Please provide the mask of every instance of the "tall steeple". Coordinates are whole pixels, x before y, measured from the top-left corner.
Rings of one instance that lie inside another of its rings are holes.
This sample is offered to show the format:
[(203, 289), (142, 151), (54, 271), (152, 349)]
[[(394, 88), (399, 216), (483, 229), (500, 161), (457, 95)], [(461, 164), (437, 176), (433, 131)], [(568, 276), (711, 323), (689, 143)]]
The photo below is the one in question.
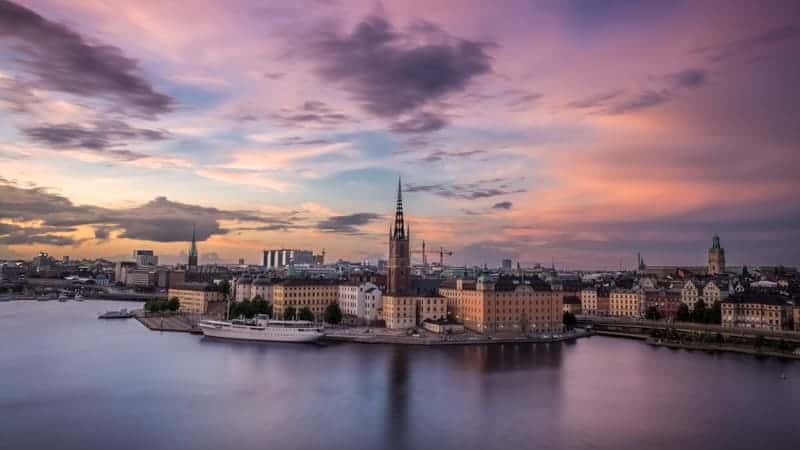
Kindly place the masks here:
[(403, 204), (402, 199), (402, 191), (401, 180), (402, 179), (398, 178), (398, 185), (396, 206), (396, 210), (393, 229), (392, 236), (393, 239), (406, 239), (406, 230), (404, 224)]
[(196, 242), (196, 228), (194, 223), (193, 228), (191, 245), (188, 257), (188, 267), (196, 267), (198, 264), (198, 256)]
[(392, 294), (401, 294), (409, 292), (410, 252), (410, 229), (404, 221), (404, 217), (402, 199), (402, 187), (401, 180), (398, 178), (398, 185), (396, 209), (394, 223), (390, 225), (389, 248), (389, 255), (387, 279), (387, 293)]

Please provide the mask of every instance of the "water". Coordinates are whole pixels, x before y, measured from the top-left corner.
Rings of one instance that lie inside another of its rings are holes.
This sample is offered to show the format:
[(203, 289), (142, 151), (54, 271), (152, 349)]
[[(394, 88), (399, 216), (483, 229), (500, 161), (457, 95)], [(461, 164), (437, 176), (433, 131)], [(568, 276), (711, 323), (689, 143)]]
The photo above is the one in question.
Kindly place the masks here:
[(733, 355), (656, 349), (635, 341), (595, 337), (568, 344), (430, 348), (343, 344), (325, 346), (286, 344), (248, 344), (211, 341), (195, 335), (151, 332), (134, 320), (97, 321), (96, 313), (132, 305), (123, 303), (91, 301), (83, 302), (0, 302), (0, 449), (302, 449), (614, 449), (796, 449), (800, 434), (796, 421), (800, 410), (800, 363)]

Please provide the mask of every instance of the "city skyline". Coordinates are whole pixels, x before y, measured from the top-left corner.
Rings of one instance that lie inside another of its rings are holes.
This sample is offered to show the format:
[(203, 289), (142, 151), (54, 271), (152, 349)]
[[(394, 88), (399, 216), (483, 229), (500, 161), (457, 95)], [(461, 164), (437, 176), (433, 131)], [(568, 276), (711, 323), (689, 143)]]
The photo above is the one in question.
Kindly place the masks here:
[(413, 251), (424, 241), (453, 250), (452, 264), (499, 265), (502, 259), (575, 268), (634, 268), (638, 251), (648, 264), (705, 265), (713, 234), (721, 237), (728, 265), (800, 265), (800, 201), (797, 196), (799, 122), (793, 108), (800, 98), (795, 86), (800, 65), (791, 55), (800, 38), (800, 9), (795, 2), (658, 2), (511, 2), (493, 9), (480, 2), (455, 8), (452, 2), (293, 2), (290, 6), (240, 2), (221, 10), (218, 3), (197, 2), (192, 8), (148, 2), (104, 4), (59, 1), (0, 2), (0, 258), (31, 258), (40, 250), (73, 257), (129, 258), (134, 248), (154, 249), (163, 261), (185, 260), (195, 223), (201, 263), (211, 254), (221, 261), (258, 263), (264, 248), (307, 248), (350, 260), (385, 258), (397, 179), (402, 176), (407, 221), (414, 230)]

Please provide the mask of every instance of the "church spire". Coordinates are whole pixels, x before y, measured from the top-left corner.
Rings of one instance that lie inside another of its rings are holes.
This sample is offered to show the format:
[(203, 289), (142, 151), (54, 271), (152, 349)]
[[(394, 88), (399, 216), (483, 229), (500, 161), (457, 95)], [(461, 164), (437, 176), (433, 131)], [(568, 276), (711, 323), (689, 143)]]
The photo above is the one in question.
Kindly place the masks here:
[(404, 223), (403, 207), (402, 198), (402, 187), (401, 180), (402, 179), (398, 178), (398, 184), (397, 197), (396, 210), (394, 224), (394, 228), (392, 236), (393, 239), (406, 239), (406, 231)]
[(189, 253), (188, 258), (188, 266), (197, 266), (198, 256), (197, 252), (196, 239), (196, 227), (194, 223), (193, 224), (192, 239)]

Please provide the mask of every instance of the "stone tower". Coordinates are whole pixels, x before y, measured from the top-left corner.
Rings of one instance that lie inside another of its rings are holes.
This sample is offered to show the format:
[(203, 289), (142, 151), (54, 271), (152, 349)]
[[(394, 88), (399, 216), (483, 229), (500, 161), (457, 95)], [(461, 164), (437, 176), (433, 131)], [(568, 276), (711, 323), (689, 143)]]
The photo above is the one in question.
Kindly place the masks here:
[(193, 229), (191, 245), (188, 257), (188, 262), (187, 267), (196, 267), (198, 264), (198, 256), (196, 242), (196, 231), (194, 223), (193, 225)]
[(387, 294), (399, 294), (406, 293), (409, 288), (409, 281), (410, 259), (409, 255), (410, 227), (406, 227), (404, 223), (401, 182), (398, 179), (398, 185), (396, 211), (393, 226), (390, 227), (389, 244), (389, 253), (387, 283)]
[(713, 239), (712, 246), (709, 250), (708, 257), (708, 269), (707, 267), (708, 274), (715, 275), (725, 273), (725, 253), (720, 244), (720, 239), (718, 235), (714, 235)]

